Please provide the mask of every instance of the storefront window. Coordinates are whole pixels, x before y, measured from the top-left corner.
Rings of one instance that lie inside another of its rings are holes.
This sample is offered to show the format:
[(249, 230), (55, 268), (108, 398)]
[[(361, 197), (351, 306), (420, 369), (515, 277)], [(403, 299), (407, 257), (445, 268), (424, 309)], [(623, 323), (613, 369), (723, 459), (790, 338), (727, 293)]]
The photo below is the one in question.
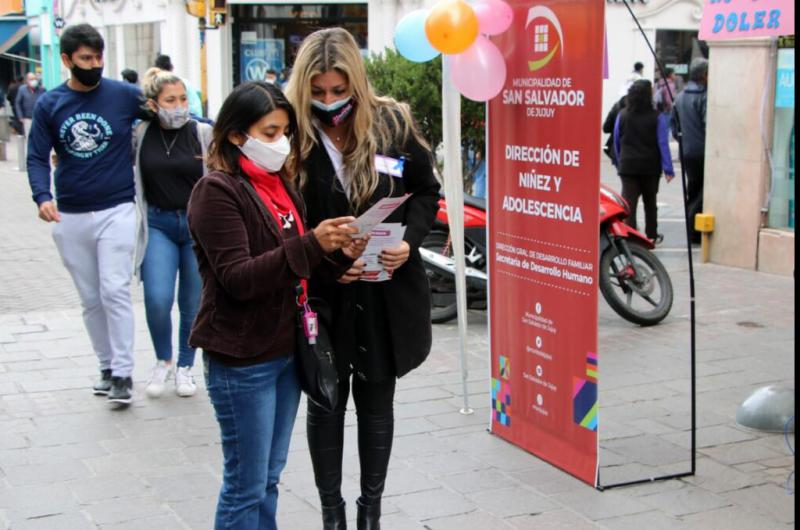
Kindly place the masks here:
[(353, 34), (362, 49), (367, 49), (367, 4), (305, 4), (283, 5), (232, 5), (234, 55), (233, 59), (234, 83), (239, 84), (244, 81), (263, 80), (269, 69), (279, 73), (292, 66), (298, 49), (304, 38), (311, 33), (319, 29), (329, 27), (343, 27)]
[(768, 225), (773, 228), (795, 229), (795, 121), (794, 112), (795, 62), (794, 48), (778, 49), (775, 92), (774, 128), (771, 167), (771, 183), (768, 218)]
[[(666, 30), (656, 30), (656, 55), (663, 66), (672, 70), (676, 75), (676, 89), (679, 93), (688, 79), (691, 61), (697, 58), (708, 58), (708, 48), (705, 42), (697, 39), (698, 31)], [(654, 72), (654, 79), (660, 79), (660, 72)]]
[[(140, 79), (152, 64), (160, 48), (160, 29), (158, 23), (141, 23), (139, 24), (127, 24), (122, 26), (122, 42), (118, 40), (117, 26), (108, 26), (105, 32), (105, 71), (108, 76), (116, 79), (120, 79), (120, 74), (123, 69), (132, 69), (138, 72)], [(118, 46), (124, 46), (123, 64), (118, 64)]]

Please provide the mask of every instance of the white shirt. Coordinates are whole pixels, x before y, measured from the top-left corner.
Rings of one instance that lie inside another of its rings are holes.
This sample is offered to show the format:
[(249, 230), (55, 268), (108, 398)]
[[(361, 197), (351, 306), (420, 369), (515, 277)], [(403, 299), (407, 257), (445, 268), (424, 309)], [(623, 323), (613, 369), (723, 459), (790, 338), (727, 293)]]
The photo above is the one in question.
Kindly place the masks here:
[(349, 187), (345, 181), (343, 154), (339, 150), (336, 146), (333, 141), (325, 132), (321, 127), (317, 127), (324, 146), (330, 158), (336, 173), (337, 178), (348, 200), (350, 199), (350, 192)]

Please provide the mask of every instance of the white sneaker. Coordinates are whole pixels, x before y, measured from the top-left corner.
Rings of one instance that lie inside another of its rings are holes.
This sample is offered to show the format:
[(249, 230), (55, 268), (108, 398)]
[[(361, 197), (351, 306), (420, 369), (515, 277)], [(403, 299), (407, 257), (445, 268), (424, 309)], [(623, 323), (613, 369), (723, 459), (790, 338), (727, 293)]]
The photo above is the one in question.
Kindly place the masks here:
[(176, 394), (181, 397), (192, 397), (196, 392), (197, 387), (191, 374), (191, 366), (185, 366), (183, 367), (178, 367), (175, 376), (175, 380)]
[(159, 360), (152, 371), (145, 390), (146, 396), (153, 398), (159, 398), (163, 393), (171, 372), (171, 366), (166, 363), (165, 361)]

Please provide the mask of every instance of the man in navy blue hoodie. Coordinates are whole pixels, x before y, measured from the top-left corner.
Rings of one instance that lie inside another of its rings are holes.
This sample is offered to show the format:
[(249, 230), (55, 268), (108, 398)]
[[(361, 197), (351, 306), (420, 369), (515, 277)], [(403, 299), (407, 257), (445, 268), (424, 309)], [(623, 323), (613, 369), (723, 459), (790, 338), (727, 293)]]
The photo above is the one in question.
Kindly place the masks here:
[(703, 58), (698, 58), (692, 61), (690, 68), (690, 81), (674, 102), (671, 120), (672, 132), (674, 137), (678, 140), (678, 120), (680, 121), (683, 149), (683, 162), (687, 176), (687, 199), (689, 214), (691, 241), (699, 245), (701, 234), (694, 230), (694, 221), (696, 214), (701, 213), (703, 208), (704, 165), (706, 130), (707, 98), (708, 68), (708, 61)]
[[(81, 299), (84, 323), (99, 361), (100, 378), (93, 388), (95, 395), (107, 395), (110, 402), (125, 407), (131, 402), (133, 361), (134, 318), (130, 294), (137, 221), (134, 201), (135, 191), (131, 160), (132, 124), (142, 114), (139, 90), (132, 85), (102, 77), (104, 43), (100, 34), (88, 24), (69, 26), (61, 35), (62, 63), (72, 72), (68, 81), (41, 96), (35, 106), (27, 156), (29, 183), (42, 220), (53, 224), (53, 237), (64, 264), (73, 279)], [(55, 203), (51, 191), (50, 149), (55, 149), (57, 157), (54, 179), (56, 192)]]

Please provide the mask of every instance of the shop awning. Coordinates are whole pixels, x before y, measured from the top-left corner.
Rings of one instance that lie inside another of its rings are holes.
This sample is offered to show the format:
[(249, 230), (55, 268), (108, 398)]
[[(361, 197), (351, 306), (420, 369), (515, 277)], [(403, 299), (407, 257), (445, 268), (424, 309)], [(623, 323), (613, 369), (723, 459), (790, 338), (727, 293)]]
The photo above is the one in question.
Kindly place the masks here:
[(0, 54), (5, 53), (14, 46), (22, 39), (26, 36), (30, 28), (25, 19), (6, 19), (0, 18)]
[(0, 0), (0, 16), (4, 16), (11, 13), (24, 13), (25, 9), (23, 0)]

